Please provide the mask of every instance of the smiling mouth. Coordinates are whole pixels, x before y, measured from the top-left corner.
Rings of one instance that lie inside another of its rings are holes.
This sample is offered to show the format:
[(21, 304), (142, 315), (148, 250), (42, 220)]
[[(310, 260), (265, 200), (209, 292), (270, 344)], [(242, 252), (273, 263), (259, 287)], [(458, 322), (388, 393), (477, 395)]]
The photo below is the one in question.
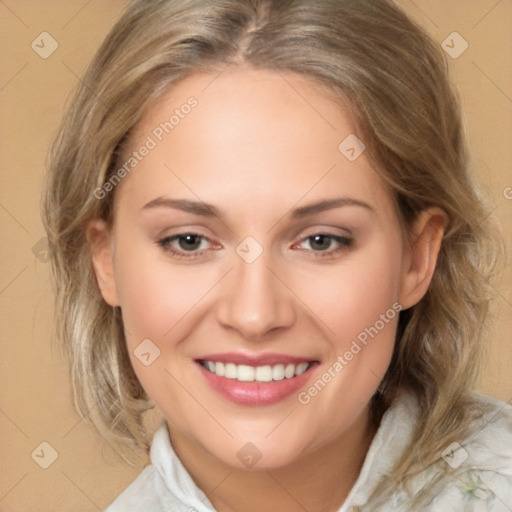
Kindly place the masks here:
[(209, 372), (218, 376), (242, 382), (267, 382), (287, 380), (292, 379), (306, 372), (316, 361), (304, 362), (296, 364), (292, 363), (271, 365), (255, 366), (244, 365), (240, 364), (217, 362), (206, 360), (198, 360), (198, 363)]

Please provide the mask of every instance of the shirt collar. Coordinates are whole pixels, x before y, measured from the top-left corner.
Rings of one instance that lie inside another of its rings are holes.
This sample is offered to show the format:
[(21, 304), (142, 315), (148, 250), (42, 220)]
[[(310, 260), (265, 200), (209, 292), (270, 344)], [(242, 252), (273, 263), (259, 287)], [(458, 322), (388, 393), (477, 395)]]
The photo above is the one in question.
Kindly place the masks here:
[[(381, 479), (391, 471), (398, 459), (407, 447), (412, 437), (417, 421), (419, 407), (416, 396), (411, 392), (402, 390), (382, 417), (379, 427), (371, 443), (357, 480), (339, 512), (349, 512), (365, 505), (372, 492)], [(155, 434), (151, 446), (150, 455), (152, 463), (172, 494), (185, 504), (199, 512), (215, 512), (214, 508), (204, 493), (199, 489), (173, 449), (166, 423), (165, 420)]]

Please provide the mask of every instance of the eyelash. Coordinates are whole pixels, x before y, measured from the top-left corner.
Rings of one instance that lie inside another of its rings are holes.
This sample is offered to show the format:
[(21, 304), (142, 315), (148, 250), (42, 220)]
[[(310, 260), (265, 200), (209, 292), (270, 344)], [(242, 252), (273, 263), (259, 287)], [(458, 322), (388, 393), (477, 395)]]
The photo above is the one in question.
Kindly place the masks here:
[[(209, 241), (208, 238), (197, 233), (191, 232), (186, 232), (166, 237), (157, 241), (157, 244), (174, 257), (181, 259), (187, 259), (192, 260), (201, 257), (205, 257), (204, 252), (198, 251), (180, 251), (173, 248), (171, 243), (187, 236), (193, 236), (198, 237), (202, 240)], [(346, 237), (322, 232), (318, 232), (303, 238), (297, 245), (301, 244), (318, 236), (326, 237), (341, 245), (336, 250), (318, 251), (311, 250), (311, 252), (315, 253), (315, 258), (322, 258), (331, 256), (347, 250), (353, 245), (353, 239)]]

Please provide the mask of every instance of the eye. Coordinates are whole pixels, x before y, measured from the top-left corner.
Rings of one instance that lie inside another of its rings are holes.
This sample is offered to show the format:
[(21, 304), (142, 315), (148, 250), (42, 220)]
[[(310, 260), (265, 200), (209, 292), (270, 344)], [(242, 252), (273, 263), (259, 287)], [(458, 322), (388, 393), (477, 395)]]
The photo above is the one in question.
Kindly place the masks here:
[[(207, 237), (196, 233), (180, 233), (175, 235), (165, 237), (157, 242), (165, 251), (171, 253), (172, 256), (182, 259), (191, 259), (206, 256), (207, 250), (212, 243)], [(348, 249), (352, 245), (353, 240), (343, 236), (325, 233), (316, 233), (305, 238), (293, 247), (313, 252), (318, 257), (329, 256)]]
[(306, 248), (322, 255), (330, 255), (345, 250), (352, 245), (353, 241), (352, 239), (342, 236), (325, 233), (318, 233), (307, 237), (294, 247), (306, 245)]
[(158, 245), (162, 247), (173, 255), (183, 258), (192, 258), (201, 256), (206, 249), (210, 241), (205, 237), (196, 233), (182, 233), (166, 237), (158, 241)]

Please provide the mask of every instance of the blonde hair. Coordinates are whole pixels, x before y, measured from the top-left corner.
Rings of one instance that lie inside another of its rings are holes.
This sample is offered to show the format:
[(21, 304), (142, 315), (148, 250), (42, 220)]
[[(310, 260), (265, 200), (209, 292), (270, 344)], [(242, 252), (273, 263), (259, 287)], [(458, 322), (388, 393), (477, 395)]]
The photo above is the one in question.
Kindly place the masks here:
[(413, 391), (419, 399), (420, 419), (411, 444), (379, 491), (382, 496), (397, 483), (437, 460), (451, 440), (461, 440), (471, 419), (472, 394), (482, 350), (481, 337), (491, 295), (489, 282), (496, 265), (496, 248), (492, 243), (492, 224), (472, 182), (458, 102), (450, 84), (446, 62), (438, 46), (391, 1), (385, 0), (218, 0), (134, 1), (126, 10), (100, 48), (74, 98), (53, 147), (44, 195), (44, 220), (49, 240), (56, 293), (57, 329), (70, 357), (72, 382), (77, 407), (129, 462), (149, 445), (141, 414), (152, 405), (132, 369), (126, 347), (120, 310), (104, 303), (95, 279), (84, 226), (93, 218), (112, 220), (113, 191), (100, 200), (93, 194), (117, 172), (119, 150), (150, 105), (178, 80), (198, 71), (219, 72), (227, 66), (243, 63), (256, 68), (299, 74), (321, 85), (351, 105), (368, 153), (393, 191), (403, 226), (407, 228), (422, 210), (433, 205), (442, 208), (449, 218), (435, 274), (427, 294), (417, 305), (401, 313), (392, 363), (370, 405), (376, 423), (402, 387)]

